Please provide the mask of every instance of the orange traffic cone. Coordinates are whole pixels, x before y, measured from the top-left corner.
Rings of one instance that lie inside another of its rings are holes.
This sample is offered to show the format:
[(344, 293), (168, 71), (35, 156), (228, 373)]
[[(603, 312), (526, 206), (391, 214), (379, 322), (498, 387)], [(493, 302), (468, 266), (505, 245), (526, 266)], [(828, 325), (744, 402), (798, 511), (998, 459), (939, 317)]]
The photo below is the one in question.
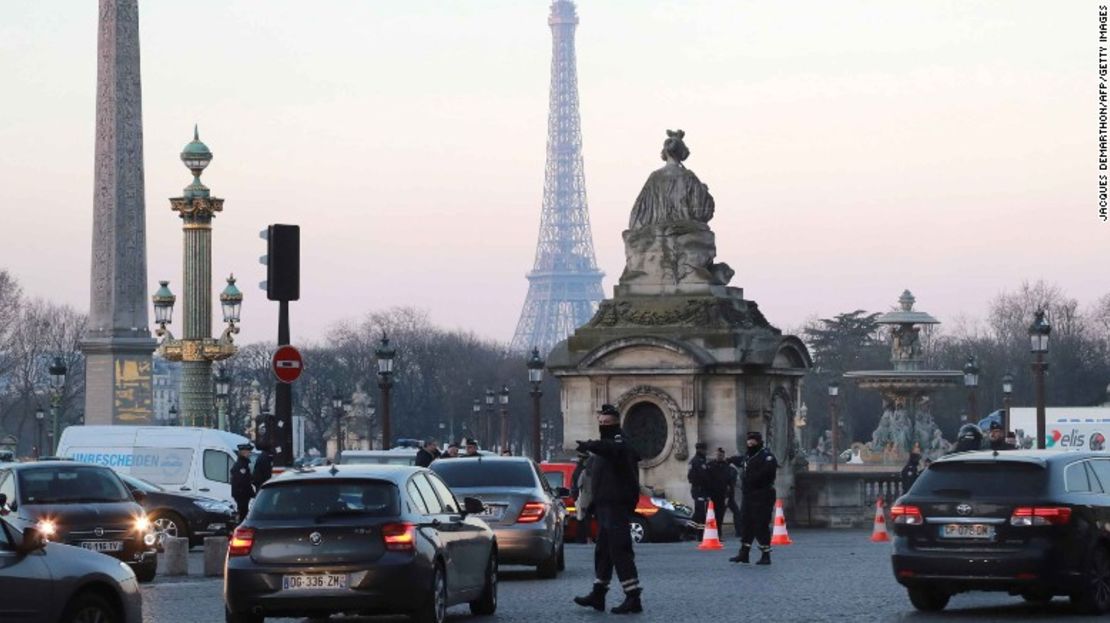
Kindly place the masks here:
[(876, 509), (874, 521), (873, 532), (870, 540), (873, 542), (890, 542), (890, 537), (886, 527), (886, 522), (883, 508), (882, 497), (876, 499)]
[(698, 546), (698, 550), (719, 550), (724, 548), (719, 539), (717, 522), (715, 515), (715, 510), (712, 501), (708, 501), (708, 506), (705, 525), (702, 542)]
[(789, 536), (786, 526), (782, 500), (776, 499), (772, 536), (770, 545), (791, 545), (792, 541)]

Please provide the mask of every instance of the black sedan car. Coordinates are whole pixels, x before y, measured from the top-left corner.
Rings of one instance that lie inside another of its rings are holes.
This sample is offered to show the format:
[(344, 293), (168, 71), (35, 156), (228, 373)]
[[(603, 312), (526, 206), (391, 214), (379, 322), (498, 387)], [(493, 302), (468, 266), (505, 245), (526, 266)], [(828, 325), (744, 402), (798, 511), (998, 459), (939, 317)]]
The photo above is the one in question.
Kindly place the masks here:
[(144, 509), (157, 537), (157, 543), (160, 548), (165, 537), (188, 538), (190, 546), (202, 545), (204, 537), (230, 535), (237, 522), (237, 509), (226, 501), (167, 491), (157, 485), (132, 476), (119, 474), (124, 483), (132, 493), (142, 492), (140, 504)]
[(443, 623), (448, 606), (467, 602), (473, 614), (490, 615), (496, 611), (498, 547), (493, 531), (478, 516), (484, 509), (480, 501), (467, 498), (460, 503), (437, 475), (426, 469), (407, 466), (355, 465), (287, 471), (263, 485), (245, 521), (233, 533), (226, 560), (224, 592), (227, 623), (260, 622), (266, 617), (325, 617), (335, 614), (409, 614), (422, 623)]
[(1047, 601), (1058, 595), (1067, 595), (1081, 612), (1110, 613), (1110, 455), (1103, 453), (1050, 451), (963, 452), (936, 460), (918, 479), (911, 489), (891, 507), (894, 536), (893, 570), (897, 581), (907, 588), (912, 604), (921, 611), (943, 610), (952, 594), (972, 590), (1005, 591), (1032, 601)]
[(124, 623), (142, 623), (142, 601), (139, 587), (134, 574), (128, 567), (111, 558), (80, 548), (49, 542), (33, 527), (17, 530), (0, 510), (0, 621), (22, 621), (30, 623), (67, 623), (92, 621)]
[(66, 461), (51, 461), (0, 466), (0, 495), (4, 495), (9, 511), (5, 519), (21, 531), (34, 526), (47, 540), (73, 545), (112, 556), (129, 565), (141, 583), (154, 580), (157, 565), (156, 538), (146, 514), (136, 500), (142, 498), (142, 494), (133, 495), (111, 468)]

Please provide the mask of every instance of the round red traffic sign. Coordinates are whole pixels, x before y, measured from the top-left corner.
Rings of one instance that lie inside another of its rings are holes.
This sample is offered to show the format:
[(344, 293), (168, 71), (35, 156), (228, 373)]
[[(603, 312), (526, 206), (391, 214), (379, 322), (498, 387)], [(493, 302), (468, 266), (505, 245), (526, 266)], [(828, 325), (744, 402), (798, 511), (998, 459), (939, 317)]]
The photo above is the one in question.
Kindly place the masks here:
[(278, 348), (272, 358), (272, 369), (276, 377), (280, 382), (287, 383), (292, 383), (299, 378), (303, 370), (303, 362), (302, 357), (298, 350), (294, 347), (289, 345), (285, 345)]

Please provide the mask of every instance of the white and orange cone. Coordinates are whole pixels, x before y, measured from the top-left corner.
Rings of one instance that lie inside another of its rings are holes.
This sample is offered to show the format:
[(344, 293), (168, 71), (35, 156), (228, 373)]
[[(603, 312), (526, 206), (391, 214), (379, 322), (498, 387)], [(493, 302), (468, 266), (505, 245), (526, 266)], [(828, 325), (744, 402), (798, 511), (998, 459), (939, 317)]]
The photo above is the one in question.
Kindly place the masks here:
[(876, 509), (874, 521), (873, 532), (870, 540), (873, 542), (890, 542), (890, 537), (887, 530), (885, 516), (883, 508), (882, 497), (876, 499)]
[(789, 536), (786, 525), (782, 499), (776, 499), (772, 537), (770, 543), (772, 545), (791, 545), (792, 541)]
[(702, 550), (719, 550), (724, 548), (719, 538), (717, 521), (716, 521), (714, 505), (711, 500), (708, 503), (705, 526), (702, 540), (697, 549)]

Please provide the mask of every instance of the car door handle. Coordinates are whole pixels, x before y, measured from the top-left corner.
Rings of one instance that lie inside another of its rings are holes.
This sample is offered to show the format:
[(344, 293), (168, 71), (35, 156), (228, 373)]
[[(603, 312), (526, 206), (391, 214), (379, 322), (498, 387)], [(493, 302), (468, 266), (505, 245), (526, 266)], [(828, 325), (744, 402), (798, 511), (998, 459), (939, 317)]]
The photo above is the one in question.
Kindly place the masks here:
[(208, 492), (211, 490), (208, 488), (201, 488), (197, 490), (203, 492)]
[(191, 489), (187, 487), (180, 487), (179, 490), (182, 491), (191, 491)]

